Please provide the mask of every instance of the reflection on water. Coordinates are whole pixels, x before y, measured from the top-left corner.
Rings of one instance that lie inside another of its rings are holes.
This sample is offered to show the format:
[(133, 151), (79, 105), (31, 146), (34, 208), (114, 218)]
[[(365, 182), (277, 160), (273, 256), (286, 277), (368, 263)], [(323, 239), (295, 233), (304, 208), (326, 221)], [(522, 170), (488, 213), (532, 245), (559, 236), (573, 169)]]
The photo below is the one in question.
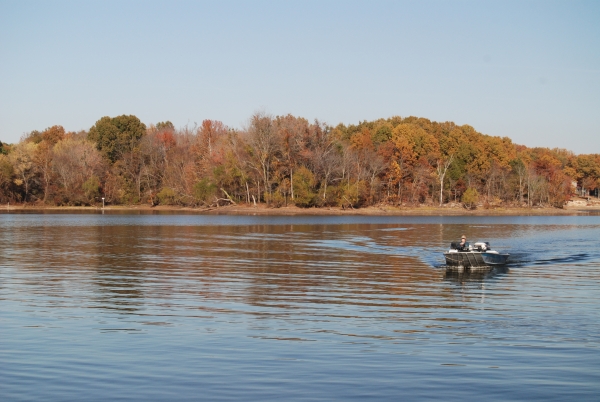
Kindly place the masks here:
[[(0, 215), (0, 381), (0, 395), (12, 400), (138, 399), (143, 400), (220, 399), (249, 400), (396, 399), (399, 394), (418, 399), (565, 399), (592, 400), (599, 394), (600, 298), (600, 217), (240, 217), (181, 215), (4, 215)], [(446, 270), (442, 252), (464, 232), (473, 240), (489, 240), (494, 248), (512, 253), (508, 267), (468, 271)]]
[(447, 268), (444, 275), (445, 280), (457, 282), (481, 282), (508, 274), (509, 270), (508, 266), (497, 266), (493, 267), (471, 267), (467, 269), (455, 267)]

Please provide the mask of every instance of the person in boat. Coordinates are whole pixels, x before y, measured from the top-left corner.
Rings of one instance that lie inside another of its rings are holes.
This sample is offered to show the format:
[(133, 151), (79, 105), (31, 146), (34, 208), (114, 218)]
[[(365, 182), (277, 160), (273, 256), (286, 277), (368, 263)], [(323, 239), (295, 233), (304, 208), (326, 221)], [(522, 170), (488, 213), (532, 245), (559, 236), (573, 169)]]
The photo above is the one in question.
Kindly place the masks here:
[(461, 241), (458, 246), (458, 250), (463, 251), (469, 250), (468, 249), (468, 244), (466, 240), (466, 235), (463, 234), (461, 237)]

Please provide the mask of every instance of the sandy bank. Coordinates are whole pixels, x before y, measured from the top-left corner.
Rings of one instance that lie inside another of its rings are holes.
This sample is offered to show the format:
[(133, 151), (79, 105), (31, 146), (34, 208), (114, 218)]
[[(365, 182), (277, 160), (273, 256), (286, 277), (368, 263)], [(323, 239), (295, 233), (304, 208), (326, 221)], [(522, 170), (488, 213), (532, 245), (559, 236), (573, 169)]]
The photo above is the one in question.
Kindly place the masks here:
[[(190, 214), (188, 213), (235, 215), (272, 215), (276, 216), (287, 215), (291, 216), (298, 215), (334, 215), (339, 216), (348, 215), (371, 216), (400, 216), (404, 215), (415, 216), (423, 215), (454, 216), (496, 216), (567, 215), (586, 214), (592, 212), (600, 212), (600, 206), (568, 206), (563, 209), (546, 207), (542, 208), (511, 208), (507, 207), (484, 209), (469, 210), (459, 207), (432, 207), (428, 206), (410, 207), (376, 206), (357, 209), (325, 208), (301, 208), (293, 206), (274, 208), (263, 205), (243, 205), (225, 206), (217, 208), (196, 208), (172, 206), (163, 206), (137, 205), (128, 206), (124, 205), (114, 206), (110, 205), (105, 207), (105, 211), (122, 212), (122, 213), (133, 212), (151, 213), (158, 212)], [(85, 212), (101, 211), (101, 206), (76, 207), (66, 206), (62, 207), (17, 204), (0, 206), (0, 213), (11, 212), (67, 212), (71, 211)]]

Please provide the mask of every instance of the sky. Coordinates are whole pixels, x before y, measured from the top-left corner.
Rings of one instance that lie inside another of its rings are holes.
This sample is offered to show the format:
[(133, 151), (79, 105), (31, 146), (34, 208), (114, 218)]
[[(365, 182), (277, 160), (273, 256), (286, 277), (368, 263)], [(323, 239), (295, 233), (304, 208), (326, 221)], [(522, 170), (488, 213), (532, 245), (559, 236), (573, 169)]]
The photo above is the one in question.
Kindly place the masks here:
[(13, 144), (30, 131), (61, 124), (68, 131), (89, 130), (102, 116), (135, 115), (147, 125), (169, 120), (178, 128), (199, 124), (205, 119), (219, 120), (233, 128), (243, 128), (251, 115), (259, 110), (275, 116), (290, 114), (335, 125), (399, 116), (415, 116), (470, 125), (483, 134), (511, 138), (513, 142), (531, 147), (565, 148), (579, 154), (600, 152), (600, 1), (455, 0), (383, 1), (320, 0), (284, 1), (126, 1), (54, 1), (0, 0), (0, 141)]

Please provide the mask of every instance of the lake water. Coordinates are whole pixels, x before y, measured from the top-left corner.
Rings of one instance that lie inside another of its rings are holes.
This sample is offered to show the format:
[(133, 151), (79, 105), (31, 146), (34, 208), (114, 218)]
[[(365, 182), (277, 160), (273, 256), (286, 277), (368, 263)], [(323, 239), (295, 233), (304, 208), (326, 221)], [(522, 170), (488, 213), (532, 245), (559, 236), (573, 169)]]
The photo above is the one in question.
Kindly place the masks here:
[[(101, 401), (242, 400), (246, 401), (379, 400), (585, 400), (600, 401), (600, 216), (518, 217), (302, 217), (91, 214), (0, 214), (0, 401)], [(511, 262), (505, 269), (470, 273), (446, 272), (442, 252), (465, 232), (470, 240), (488, 240), (494, 248), (511, 253)]]

